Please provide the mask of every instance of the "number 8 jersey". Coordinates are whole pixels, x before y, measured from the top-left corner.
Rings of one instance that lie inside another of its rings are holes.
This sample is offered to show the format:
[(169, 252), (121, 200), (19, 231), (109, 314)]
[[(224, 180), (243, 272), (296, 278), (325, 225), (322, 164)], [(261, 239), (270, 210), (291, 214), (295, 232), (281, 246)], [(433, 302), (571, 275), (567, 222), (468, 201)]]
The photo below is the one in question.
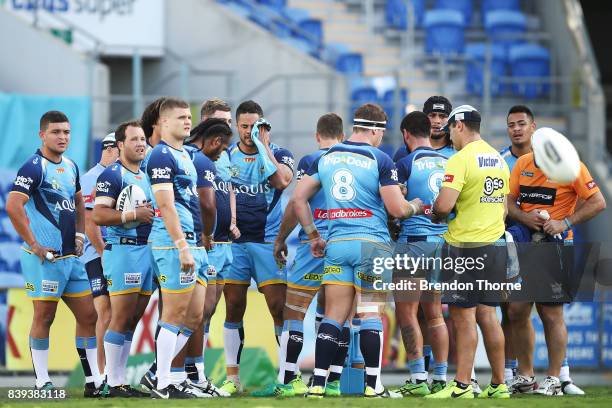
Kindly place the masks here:
[(383, 152), (369, 144), (346, 141), (334, 146), (325, 154), (315, 161), (307, 173), (320, 182), (325, 195), (329, 222), (328, 227), (328, 241), (358, 239), (389, 243), (390, 239), (387, 226), (387, 214), (379, 190), (381, 186), (398, 185), (397, 171), (391, 159)]

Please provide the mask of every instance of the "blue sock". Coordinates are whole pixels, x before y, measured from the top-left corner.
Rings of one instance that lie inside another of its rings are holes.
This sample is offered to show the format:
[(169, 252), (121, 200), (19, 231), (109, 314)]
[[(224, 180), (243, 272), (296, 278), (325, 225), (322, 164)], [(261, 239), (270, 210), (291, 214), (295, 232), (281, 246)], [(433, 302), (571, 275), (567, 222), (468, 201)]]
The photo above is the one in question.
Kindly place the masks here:
[(562, 367), (566, 367), (569, 366), (568, 359), (569, 358), (565, 357), (562, 363)]
[(296, 365), (303, 346), (303, 320), (286, 320), (284, 323), (283, 330), (288, 332), (286, 352), (284, 367), (284, 372), (282, 375), (283, 384), (287, 384), (294, 379), (297, 369)]
[(447, 361), (440, 362), (436, 361), (434, 361), (434, 370), (433, 377), (432, 375), (433, 380), (442, 381), (446, 381), (446, 377), (447, 373), (448, 365)]
[(313, 385), (325, 387), (327, 377), (329, 368), (337, 350), (338, 345), (337, 341), (342, 329), (341, 325), (337, 321), (325, 318), (322, 321), (317, 334), (315, 350), (315, 364)]
[(505, 359), (505, 368), (508, 369), (513, 369), (513, 370), (517, 369), (518, 365), (518, 363), (517, 359)]
[(411, 374), (411, 378), (417, 382), (427, 381), (427, 374), (425, 370), (425, 361), (424, 357), (420, 357), (409, 361), (408, 364)]
[(379, 358), (382, 347), (382, 336), (383, 328), (381, 318), (366, 318), (361, 321), (360, 332), (360, 347), (365, 362), (366, 374), (366, 385), (376, 390), (376, 386), (381, 368)]

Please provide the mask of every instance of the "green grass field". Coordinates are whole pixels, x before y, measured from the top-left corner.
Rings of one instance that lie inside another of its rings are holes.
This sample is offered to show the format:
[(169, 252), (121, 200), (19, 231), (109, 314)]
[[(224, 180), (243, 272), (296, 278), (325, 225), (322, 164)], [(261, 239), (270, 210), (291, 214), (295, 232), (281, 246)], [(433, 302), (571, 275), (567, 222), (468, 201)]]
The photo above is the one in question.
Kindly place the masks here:
[(170, 407), (194, 407), (203, 405), (207, 407), (250, 407), (254, 408), (277, 407), (367, 407), (377, 406), (392, 407), (434, 407), (438, 408), (449, 407), (511, 407), (532, 408), (608, 407), (612, 406), (612, 387), (584, 387), (587, 395), (583, 396), (544, 397), (538, 396), (520, 396), (507, 400), (444, 400), (428, 401), (418, 398), (364, 400), (366, 399), (355, 397), (333, 398), (318, 400), (312, 400), (301, 398), (284, 399), (239, 397), (228, 399), (215, 399), (180, 401), (181, 400), (162, 401), (143, 399), (124, 399), (86, 400), (82, 398), (80, 390), (68, 390), (69, 399), (50, 401), (44, 400), (11, 400), (7, 398), (7, 389), (0, 389), (0, 407), (33, 407), (50, 406), (83, 407), (91, 408), (98, 407), (142, 407), (144, 403), (149, 406)]

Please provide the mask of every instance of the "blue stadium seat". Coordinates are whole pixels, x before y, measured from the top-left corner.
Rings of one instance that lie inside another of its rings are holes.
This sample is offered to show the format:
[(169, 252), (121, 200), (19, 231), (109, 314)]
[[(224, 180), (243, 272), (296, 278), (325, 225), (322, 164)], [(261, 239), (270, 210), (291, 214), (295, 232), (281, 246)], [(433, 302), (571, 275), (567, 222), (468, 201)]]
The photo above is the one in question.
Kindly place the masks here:
[(319, 54), (319, 50), (314, 47), (312, 43), (300, 37), (288, 37), (283, 40), (291, 45), (307, 54), (311, 55), (318, 58)]
[[(483, 96), (484, 85), (483, 81), (486, 52), (486, 44), (482, 43), (475, 43), (466, 45), (466, 89), (469, 94)], [(505, 48), (498, 44), (494, 44), (489, 46), (491, 47), (491, 96), (499, 96), (505, 92), (506, 86), (497, 79), (506, 76), (506, 55)]]
[(481, 13), (484, 17), (488, 12), (492, 11), (505, 10), (517, 11), (521, 11), (520, 4), (520, 0), (481, 0)]
[(436, 0), (435, 5), (435, 9), (442, 10), (455, 10), (460, 12), (463, 16), (464, 20), (463, 20), (466, 25), (470, 25), (472, 20), (473, 0)]
[(425, 50), (429, 54), (439, 53), (443, 55), (454, 55), (463, 54), (465, 45), (464, 36), (465, 25), (463, 16), (459, 11), (453, 10), (434, 10), (425, 12), (424, 21), (424, 25), (426, 32)]
[(248, 18), (264, 28), (270, 31), (278, 37), (280, 38), (284, 38), (289, 36), (291, 32), (290, 28), (284, 21), (284, 17), (274, 10), (266, 7), (260, 7), (254, 12), (250, 14)]
[(375, 88), (368, 86), (362, 86), (364, 87), (359, 87), (352, 89), (351, 94), (351, 100), (355, 103), (362, 104), (370, 102), (374, 103), (378, 103), (378, 94)]
[(336, 69), (341, 72), (347, 74), (356, 74), (361, 75), (363, 72), (363, 58), (361, 53), (350, 52), (339, 55), (335, 63)]
[(335, 67), (336, 62), (340, 55), (350, 52), (350, 48), (346, 44), (342, 43), (326, 43), (322, 52), (322, 59), (331, 65)]
[(260, 3), (266, 5), (277, 10), (278, 11), (282, 11), (286, 6), (287, 1), (285, 0), (257, 0), (259, 4)]
[(290, 20), (297, 24), (301, 21), (309, 18), (309, 14), (307, 10), (294, 8), (285, 8), (282, 13), (282, 14)]
[[(308, 18), (299, 22), (298, 25), (299, 27), (304, 33), (294, 33), (312, 43), (313, 46), (317, 49), (321, 49), (323, 42), (323, 28), (321, 20), (312, 18)], [(304, 35), (306, 33), (309, 35)]]
[[(393, 129), (395, 125), (395, 112), (394, 105), (395, 93), (395, 89), (389, 89), (384, 92), (381, 103), (388, 117), (387, 124), (387, 129)], [(402, 117), (406, 106), (408, 102), (408, 90), (404, 88), (400, 88), (399, 93), (400, 117)]]
[(405, 30), (408, 28), (407, 19), (407, 11), (408, 13), (407, 4), (412, 3), (415, 16), (415, 26), (420, 27), (422, 26), (424, 11), (425, 13), (425, 0), (387, 0), (385, 6), (385, 22), (389, 27), (401, 30)]
[(486, 14), (484, 22), (486, 32), (492, 41), (503, 45), (508, 48), (514, 45), (520, 44), (525, 42), (522, 36), (526, 33), (527, 27), (527, 18), (522, 12), (505, 10), (499, 10), (497, 11), (492, 11)]
[(512, 87), (515, 94), (528, 99), (532, 99), (545, 96), (550, 92), (550, 83), (547, 81), (550, 77), (550, 54), (547, 48), (533, 44), (525, 44), (511, 47), (509, 55), (509, 59), (512, 77), (520, 80), (522, 78), (538, 78), (543, 81), (539, 83), (527, 82), (518, 82)]

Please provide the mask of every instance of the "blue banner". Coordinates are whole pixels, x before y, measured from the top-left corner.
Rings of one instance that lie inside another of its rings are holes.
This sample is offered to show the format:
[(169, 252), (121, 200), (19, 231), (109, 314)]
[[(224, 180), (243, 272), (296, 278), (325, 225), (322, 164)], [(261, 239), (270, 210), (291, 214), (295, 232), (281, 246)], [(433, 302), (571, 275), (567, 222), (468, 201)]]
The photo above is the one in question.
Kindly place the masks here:
[(34, 95), (0, 94), (0, 162), (4, 168), (17, 170), (41, 145), (39, 134), (39, 124), (40, 118), (46, 111), (55, 110), (64, 112), (68, 117), (71, 124), (71, 139), (69, 148), (66, 155), (78, 165), (83, 175), (87, 161), (91, 119), (89, 97), (65, 97)]

